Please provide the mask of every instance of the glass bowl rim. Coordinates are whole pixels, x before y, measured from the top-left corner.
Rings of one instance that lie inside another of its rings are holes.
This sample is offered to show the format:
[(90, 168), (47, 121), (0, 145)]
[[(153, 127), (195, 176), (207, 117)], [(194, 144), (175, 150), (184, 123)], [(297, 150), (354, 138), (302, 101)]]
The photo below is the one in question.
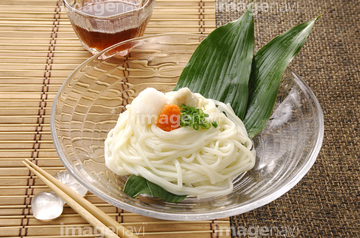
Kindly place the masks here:
[(55, 115), (56, 101), (62, 89), (71, 78), (75, 72), (85, 64), (90, 61), (97, 59), (104, 53), (114, 48), (131, 41), (138, 40), (142, 40), (155, 37), (170, 36), (182, 35), (187, 36), (205, 37), (207, 35), (192, 33), (166, 33), (164, 34), (159, 34), (151, 35), (135, 38), (118, 43), (105, 49), (86, 60), (74, 69), (64, 82), (58, 91), (54, 99), (51, 111), (50, 126), (53, 142), (60, 159), (70, 174), (91, 192), (95, 195), (114, 206), (118, 207), (127, 211), (136, 213), (142, 215), (159, 219), (184, 221), (187, 220), (203, 220), (224, 218), (248, 212), (265, 205), (275, 200), (283, 195), (296, 185), (307, 173), (314, 164), (320, 151), (323, 142), (324, 130), (324, 118), (321, 106), (314, 93), (302, 78), (293, 70), (289, 67), (287, 67), (297, 80), (295, 80), (302, 90), (307, 92), (311, 99), (314, 103), (318, 117), (319, 127), (315, 145), (307, 156), (308, 159), (300, 171), (287, 183), (273, 193), (267, 195), (260, 199), (247, 204), (241, 207), (237, 207), (220, 211), (212, 212), (211, 210), (198, 213), (172, 213), (150, 210), (131, 205), (108, 196), (96, 188), (83, 182), (80, 176), (76, 172), (72, 170), (72, 165), (69, 163), (61, 149), (60, 143), (57, 136), (54, 119)]

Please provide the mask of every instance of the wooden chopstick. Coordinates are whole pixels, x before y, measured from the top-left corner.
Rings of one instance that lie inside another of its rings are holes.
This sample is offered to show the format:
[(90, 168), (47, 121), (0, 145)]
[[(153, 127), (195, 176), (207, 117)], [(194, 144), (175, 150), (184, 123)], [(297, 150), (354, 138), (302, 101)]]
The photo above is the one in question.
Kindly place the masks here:
[[(59, 181), (51, 175), (27, 159), (21, 162), (37, 176), (52, 190), (60, 197), (81, 216), (92, 225), (102, 231), (104, 236), (111, 238), (118, 238), (119, 236), (123, 238), (139, 238), (129, 230), (124, 227), (105, 213), (68, 187)], [(112, 231), (115, 230), (116, 234)], [(108, 228), (111, 227), (112, 229)]]

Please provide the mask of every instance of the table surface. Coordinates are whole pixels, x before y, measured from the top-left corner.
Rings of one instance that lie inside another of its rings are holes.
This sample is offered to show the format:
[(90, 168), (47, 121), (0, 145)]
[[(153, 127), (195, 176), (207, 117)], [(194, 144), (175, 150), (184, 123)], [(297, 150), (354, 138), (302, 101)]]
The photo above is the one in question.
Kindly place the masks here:
[[(360, 232), (359, 179), (360, 151), (359, 147), (360, 55), (360, 5), (354, 1), (317, 0), (288, 1), (273, 0), (254, 3), (255, 31), (256, 50), (278, 35), (295, 25), (322, 14), (302, 49), (290, 65), (310, 86), (321, 104), (324, 113), (325, 127), (324, 143), (316, 162), (310, 171), (296, 186), (283, 196), (267, 205), (244, 214), (224, 219), (196, 222), (178, 222), (153, 219), (127, 212), (112, 206), (91, 194), (85, 197), (123, 224), (147, 237), (228, 237), (260, 236), (327, 237), (357, 237)], [(48, 190), (46, 186), (25, 168), (20, 162), (26, 158), (37, 161), (37, 164), (53, 174), (63, 168), (52, 142), (49, 124), (52, 102), (62, 83), (74, 68), (90, 56), (82, 47), (73, 31), (60, 0), (1, 0), (0, 6), (0, 236), (14, 237), (33, 236), (59, 237), (66, 227), (81, 227), (82, 235), (95, 236), (88, 224), (70, 208), (66, 206), (62, 217), (50, 222), (41, 222), (32, 217), (30, 201), (37, 192)], [(145, 34), (156, 34), (166, 32), (176, 32), (209, 33), (214, 29), (241, 16), (246, 6), (245, 1), (216, 0), (157, 0), (155, 10)]]
[[(284, 1), (272, 0), (270, 1), (255, 1), (255, 35), (256, 49), (258, 49), (271, 39), (295, 25), (324, 14), (317, 22), (302, 49), (290, 65), (307, 83), (311, 88), (320, 102), (324, 114), (325, 128), (323, 145), (316, 162), (307, 175), (290, 191), (270, 204), (244, 214), (231, 218), (231, 224), (241, 237), (245, 228), (257, 227), (266, 230), (273, 227), (275, 232), (268, 236), (282, 235), (277, 230), (290, 237), (290, 230), (296, 228), (294, 237), (359, 237), (360, 231), (360, 184), (359, 180), (360, 150), (359, 142), (360, 94), (360, 5), (358, 1), (312, 0), (288, 0)], [(244, 1), (223, 1), (217, 2), (217, 26), (225, 23), (238, 17), (240, 13), (238, 6)]]

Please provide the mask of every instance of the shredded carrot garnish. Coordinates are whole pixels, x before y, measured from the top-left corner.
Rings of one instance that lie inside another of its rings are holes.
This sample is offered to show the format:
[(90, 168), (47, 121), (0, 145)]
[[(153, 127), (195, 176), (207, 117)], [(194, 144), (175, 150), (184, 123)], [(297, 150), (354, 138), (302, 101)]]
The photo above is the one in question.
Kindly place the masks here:
[(163, 109), (160, 115), (159, 116), (157, 124), (158, 127), (165, 131), (171, 131), (180, 127), (180, 113), (181, 115), (180, 109), (177, 105), (173, 104), (166, 104)]

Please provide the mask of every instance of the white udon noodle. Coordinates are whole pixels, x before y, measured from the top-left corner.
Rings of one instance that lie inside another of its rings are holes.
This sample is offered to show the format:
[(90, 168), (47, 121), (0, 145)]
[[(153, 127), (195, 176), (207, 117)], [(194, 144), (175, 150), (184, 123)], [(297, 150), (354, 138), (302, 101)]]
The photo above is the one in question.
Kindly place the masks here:
[(255, 165), (255, 153), (252, 142), (248, 137), (244, 124), (235, 114), (230, 105), (202, 97), (200, 94), (196, 94), (200, 100), (201, 109), (209, 115), (208, 120), (217, 122), (218, 128), (211, 127), (207, 130), (195, 130), (190, 127), (181, 127), (170, 132), (164, 131), (154, 124), (144, 124), (129, 104), (125, 112), (121, 113), (115, 127), (109, 133), (105, 143), (105, 154), (106, 166), (115, 173), (119, 175), (128, 175), (132, 174), (140, 176), (172, 193), (179, 195), (190, 195), (202, 198), (213, 196), (228, 195), (233, 191), (233, 179), (242, 172), (250, 170)]

